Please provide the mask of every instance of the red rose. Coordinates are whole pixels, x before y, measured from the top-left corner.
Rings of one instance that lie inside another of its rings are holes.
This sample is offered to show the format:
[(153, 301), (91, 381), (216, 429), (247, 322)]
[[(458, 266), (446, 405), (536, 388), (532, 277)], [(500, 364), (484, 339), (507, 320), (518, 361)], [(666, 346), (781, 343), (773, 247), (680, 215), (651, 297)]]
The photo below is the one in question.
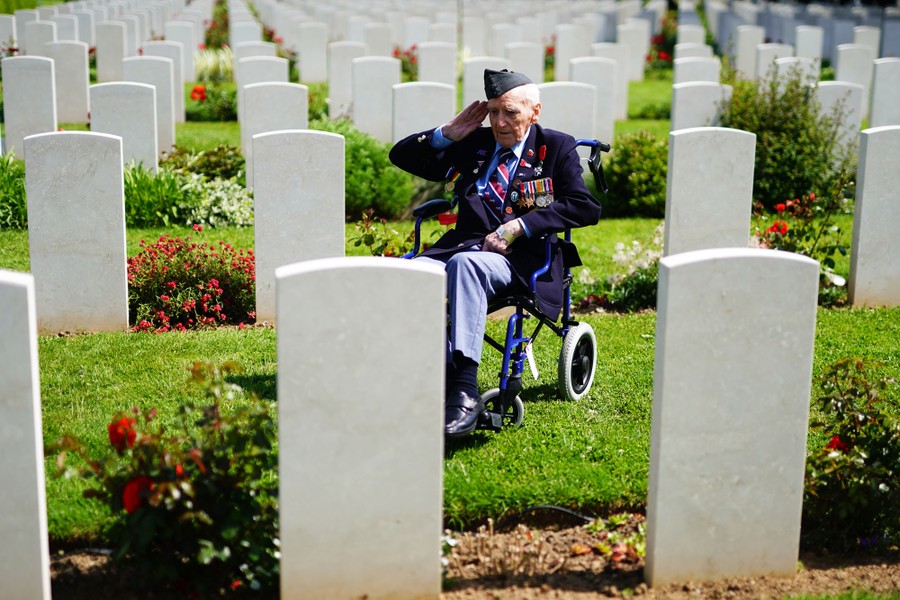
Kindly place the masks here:
[(139, 476), (126, 483), (122, 493), (123, 508), (130, 514), (137, 510), (141, 505), (145, 496), (152, 490), (153, 484), (153, 480), (148, 476)]
[(809, 196), (810, 201), (814, 201), (816, 200), (816, 196), (815, 193), (810, 193)]
[(784, 203), (780, 203), (775, 205), (775, 208), (778, 213), (784, 212), (786, 210), (786, 206)]
[(123, 452), (126, 447), (130, 448), (134, 445), (136, 437), (136, 432), (134, 429), (135, 420), (127, 417), (122, 417), (120, 420), (110, 423), (108, 427), (109, 438), (111, 444), (117, 452)]
[(841, 440), (839, 436), (835, 435), (831, 439), (825, 448), (833, 450), (837, 450), (843, 452), (849, 450), (849, 446)]
[(663, 61), (671, 61), (671, 57), (667, 52), (661, 51), (658, 54), (659, 59)]

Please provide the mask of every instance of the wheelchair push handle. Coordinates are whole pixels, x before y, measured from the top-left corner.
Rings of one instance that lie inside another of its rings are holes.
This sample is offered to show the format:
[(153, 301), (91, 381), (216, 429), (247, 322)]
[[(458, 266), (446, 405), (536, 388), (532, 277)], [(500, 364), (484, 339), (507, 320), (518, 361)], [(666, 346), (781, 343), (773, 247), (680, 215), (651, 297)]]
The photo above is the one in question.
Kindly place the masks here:
[(588, 162), (589, 168), (594, 178), (595, 184), (598, 190), (605, 194), (609, 191), (602, 168), (601, 157), (601, 152), (609, 152), (611, 148), (610, 144), (598, 140), (578, 139), (575, 146), (588, 146), (592, 148)]

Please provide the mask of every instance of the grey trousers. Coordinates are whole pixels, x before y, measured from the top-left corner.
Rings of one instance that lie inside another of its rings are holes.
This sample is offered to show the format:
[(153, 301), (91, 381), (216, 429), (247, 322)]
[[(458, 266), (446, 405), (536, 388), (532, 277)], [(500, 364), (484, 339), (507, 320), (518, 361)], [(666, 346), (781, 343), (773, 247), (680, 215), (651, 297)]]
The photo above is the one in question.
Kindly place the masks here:
[(512, 281), (512, 274), (509, 262), (504, 255), (492, 252), (483, 251), (477, 246), (470, 250), (459, 252), (451, 256), (446, 262), (428, 257), (418, 257), (414, 260), (430, 261), (435, 264), (443, 265), (447, 274), (447, 295), (449, 307), (450, 329), (448, 344), (448, 363), (453, 352), (457, 351), (477, 363), (481, 362), (486, 313), (489, 302), (508, 288)]

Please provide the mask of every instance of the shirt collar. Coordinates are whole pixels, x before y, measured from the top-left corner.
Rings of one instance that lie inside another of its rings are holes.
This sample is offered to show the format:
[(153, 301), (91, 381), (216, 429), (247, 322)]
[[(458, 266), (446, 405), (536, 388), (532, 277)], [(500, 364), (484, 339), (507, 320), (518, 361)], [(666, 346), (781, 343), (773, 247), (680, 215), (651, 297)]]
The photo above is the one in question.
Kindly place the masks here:
[[(531, 128), (529, 125), (529, 129), (526, 132), (521, 141), (514, 145), (511, 149), (514, 153), (517, 159), (521, 159), (522, 153), (525, 145), (529, 137)], [(495, 155), (500, 151), (501, 147), (499, 143), (495, 141)]]

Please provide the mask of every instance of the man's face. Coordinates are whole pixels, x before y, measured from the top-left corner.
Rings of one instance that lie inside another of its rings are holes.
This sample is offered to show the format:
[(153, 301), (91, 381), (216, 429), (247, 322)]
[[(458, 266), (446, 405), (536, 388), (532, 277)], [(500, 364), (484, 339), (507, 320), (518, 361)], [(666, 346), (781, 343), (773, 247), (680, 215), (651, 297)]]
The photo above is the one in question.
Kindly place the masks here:
[(502, 147), (511, 148), (523, 139), (530, 125), (537, 122), (541, 107), (540, 103), (533, 105), (527, 99), (521, 87), (517, 87), (510, 90), (501, 96), (488, 100), (488, 108), (491, 127), (496, 140)]

